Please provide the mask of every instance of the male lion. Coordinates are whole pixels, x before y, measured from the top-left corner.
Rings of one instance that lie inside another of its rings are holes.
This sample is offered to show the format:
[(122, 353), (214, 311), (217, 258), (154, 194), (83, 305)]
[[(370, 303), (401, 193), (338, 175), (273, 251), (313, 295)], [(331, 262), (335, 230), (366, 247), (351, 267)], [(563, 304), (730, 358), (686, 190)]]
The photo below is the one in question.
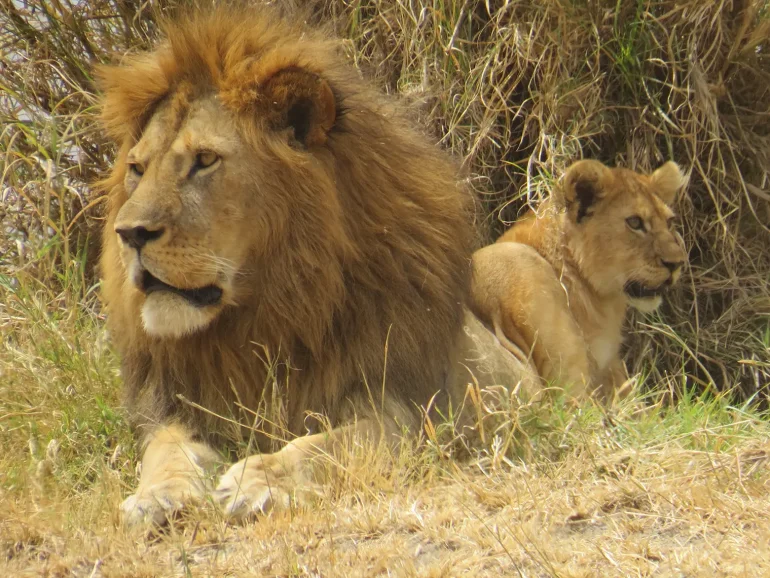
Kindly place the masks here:
[(474, 253), (471, 294), (473, 311), (494, 330), (501, 341), (520, 358), (530, 357), (542, 379), (561, 382), (576, 397), (596, 390), (605, 395), (615, 392), (628, 378), (619, 353), (622, 327), (628, 305), (649, 313), (661, 304), (661, 294), (679, 278), (687, 256), (671, 227), (673, 213), (670, 207), (685, 180), (677, 164), (668, 161), (649, 176), (619, 168), (609, 168), (597, 161), (583, 160), (572, 165), (550, 199), (542, 204), (537, 214), (530, 212), (499, 238), (498, 242)]
[(164, 27), (167, 41), (154, 52), (127, 57), (121, 65), (100, 69), (104, 127), (122, 147), (104, 187), (110, 197), (101, 264), (110, 332), (120, 354), (130, 420), (144, 442), (143, 465), (138, 490), (121, 505), (126, 523), (164, 520), (168, 513), (204, 496), (207, 489), (205, 471), (221, 459), (214, 448), (233, 437), (254, 442), (262, 451), (271, 449), (271, 437), (299, 436), (278, 451), (244, 459), (223, 475), (214, 494), (229, 516), (238, 517), (288, 503), (291, 487), (303, 478), (314, 455), (331, 451), (345, 433), (391, 440), (405, 428), (420, 429), (420, 404), (459, 402), (470, 369), (491, 382), (518, 379), (524, 369), (465, 308), (473, 237), (469, 197), (458, 188), (454, 164), (403, 120), (392, 102), (370, 88), (338, 54), (336, 43), (311, 30), (287, 22), (268, 9), (216, 9), (208, 13), (194, 12)]

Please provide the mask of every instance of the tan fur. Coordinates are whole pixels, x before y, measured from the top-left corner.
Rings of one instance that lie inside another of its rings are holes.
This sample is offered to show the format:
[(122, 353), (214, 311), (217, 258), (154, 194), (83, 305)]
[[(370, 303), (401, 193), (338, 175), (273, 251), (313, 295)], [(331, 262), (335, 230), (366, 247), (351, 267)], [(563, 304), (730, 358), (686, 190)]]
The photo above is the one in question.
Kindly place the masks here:
[[(284, 447), (272, 458), (238, 464), (223, 476), (217, 495), (227, 511), (236, 516), (265, 507), (269, 476), (294, 478), (310, 451), (326, 451), (345, 430), (373, 437), (420, 428), (420, 407), (435, 396), (440, 408), (470, 380), (466, 365), (495, 381), (501, 374), (516, 380), (522, 369), (465, 310), (473, 234), (468, 196), (458, 188), (454, 165), (404, 121), (392, 102), (370, 88), (338, 55), (336, 44), (317, 32), (289, 24), (267, 9), (219, 9), (164, 25), (167, 41), (154, 52), (126, 58), (122, 65), (100, 69), (104, 127), (122, 146), (111, 175), (103, 185), (110, 195), (101, 262), (110, 333), (121, 356), (129, 419), (142, 435), (149, 436), (144, 458), (158, 463), (167, 455), (171, 465), (145, 468), (138, 492), (122, 505), (128, 521), (162, 518), (166, 509), (201, 493), (193, 478), (209, 463), (209, 444), (248, 439), (263, 451), (275, 451), (279, 441), (312, 433)], [(147, 275), (176, 289), (146, 292)], [(180, 452), (170, 454), (166, 433), (171, 422)], [(179, 293), (193, 291), (212, 300), (195, 304)], [(327, 436), (316, 414), (323, 414), (337, 433)]]
[[(586, 160), (573, 164), (550, 199), (542, 204), (537, 214), (529, 213), (501, 236), (497, 243), (477, 251), (473, 256), (472, 310), (490, 326), (512, 352), (529, 357), (542, 379), (566, 385), (574, 396), (581, 396), (602, 386), (604, 395), (612, 393), (628, 379), (619, 353), (622, 340), (622, 328), (628, 304), (647, 312), (660, 305), (660, 295), (639, 294), (634, 299), (627, 293), (635, 291), (627, 283), (637, 282), (647, 289), (663, 290), (678, 279), (686, 258), (680, 239), (669, 227), (673, 213), (669, 206), (685, 181), (677, 165), (670, 161), (649, 176), (620, 168), (609, 168), (598, 162)], [(626, 220), (635, 217), (641, 218), (645, 231), (634, 231)]]

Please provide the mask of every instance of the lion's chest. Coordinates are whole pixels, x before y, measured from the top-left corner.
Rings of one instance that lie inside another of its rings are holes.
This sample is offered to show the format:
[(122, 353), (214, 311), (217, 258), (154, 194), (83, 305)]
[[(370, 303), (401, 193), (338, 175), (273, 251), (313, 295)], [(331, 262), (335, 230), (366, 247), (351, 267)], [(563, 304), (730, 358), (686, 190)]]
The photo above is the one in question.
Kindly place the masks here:
[(596, 303), (591, 310), (590, 321), (584, 321), (583, 326), (584, 335), (597, 370), (602, 372), (618, 357), (622, 340), (622, 327), (625, 307), (624, 303), (620, 302)]
[(617, 357), (619, 351), (620, 339), (620, 334), (614, 337), (604, 334), (598, 336), (589, 342), (590, 351), (599, 371), (605, 370), (613, 359)]

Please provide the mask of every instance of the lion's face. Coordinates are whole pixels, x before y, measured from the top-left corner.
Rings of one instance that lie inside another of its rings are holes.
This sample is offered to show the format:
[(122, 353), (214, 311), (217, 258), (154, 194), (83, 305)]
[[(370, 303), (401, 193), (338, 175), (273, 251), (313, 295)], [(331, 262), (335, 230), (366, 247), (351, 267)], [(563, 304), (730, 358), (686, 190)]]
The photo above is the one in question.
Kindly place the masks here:
[(241, 185), (248, 180), (242, 143), (230, 116), (214, 98), (210, 97), (193, 103), (186, 111), (172, 101), (164, 103), (151, 118), (137, 143), (131, 148), (127, 156), (124, 186), (128, 198), (118, 212), (114, 226), (127, 276), (128, 291), (139, 291), (143, 324), (148, 333), (160, 336), (180, 336), (206, 326), (228, 302), (233, 303), (234, 278), (242, 268), (245, 257), (245, 247), (254, 246), (257, 198)]
[(159, 102), (118, 165), (123, 167), (123, 201), (113, 219), (114, 238), (125, 272), (124, 297), (136, 305), (146, 333), (159, 337), (180, 337), (206, 328), (228, 305), (240, 305), (254, 295), (260, 261), (281, 238), (289, 220), (303, 210), (303, 194), (324, 206), (315, 212), (319, 217), (333, 204), (296, 179), (324, 180), (308, 151), (323, 144), (336, 114), (334, 97), (327, 83), (311, 71), (282, 65), (256, 73), (253, 84), (222, 79), (215, 91), (183, 82)]
[(606, 295), (625, 293), (631, 305), (642, 311), (652, 311), (660, 305), (662, 292), (678, 280), (686, 260), (681, 240), (672, 228), (674, 213), (670, 207), (685, 180), (676, 163), (668, 162), (648, 176), (624, 169), (611, 169), (596, 161), (581, 161), (570, 167), (565, 177), (563, 187), (564, 201), (567, 208), (566, 225), (569, 247), (588, 281), (599, 294)]

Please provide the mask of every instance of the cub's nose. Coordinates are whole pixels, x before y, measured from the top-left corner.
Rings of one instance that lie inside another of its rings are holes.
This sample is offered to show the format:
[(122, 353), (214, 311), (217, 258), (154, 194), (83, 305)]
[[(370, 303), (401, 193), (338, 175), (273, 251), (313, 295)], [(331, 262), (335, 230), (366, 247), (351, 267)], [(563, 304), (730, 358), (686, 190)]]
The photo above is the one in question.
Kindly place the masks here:
[(662, 259), (661, 264), (668, 269), (672, 273), (676, 271), (682, 267), (684, 263), (683, 261), (679, 261), (673, 262), (663, 260)]
[(142, 249), (148, 243), (161, 237), (164, 232), (164, 228), (152, 230), (142, 226), (135, 227), (116, 227), (115, 231), (127, 245), (137, 250)]

